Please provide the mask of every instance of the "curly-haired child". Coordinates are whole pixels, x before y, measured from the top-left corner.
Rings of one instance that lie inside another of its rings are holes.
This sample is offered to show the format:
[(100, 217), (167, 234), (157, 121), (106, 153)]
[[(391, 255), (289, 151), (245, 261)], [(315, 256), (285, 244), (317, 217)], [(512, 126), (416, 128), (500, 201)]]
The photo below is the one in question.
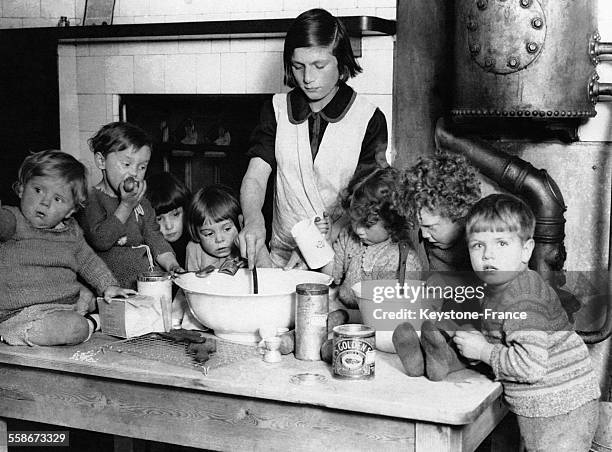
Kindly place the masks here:
[(475, 168), (470, 165), (463, 155), (439, 152), (432, 157), (422, 158), (413, 166), (401, 171), (396, 201), (396, 205), (406, 218), (417, 218), (419, 223), (419, 235), (418, 240), (427, 258), (429, 271), (471, 271), (469, 255), (465, 241), (465, 216), (469, 210), (481, 197), (480, 185)]
[(80, 228), (72, 217), (73, 213), (83, 205), (87, 197), (85, 167), (73, 157), (58, 150), (47, 150), (27, 156), (19, 170), (18, 181), (15, 186), (20, 202), (20, 207), (3, 206), (0, 211), (0, 334), (4, 341), (12, 345), (53, 345), (76, 344), (87, 340), (97, 326), (96, 320), (80, 310), (78, 304), (82, 288), (77, 278), (79, 276), (105, 298), (135, 294), (133, 290), (122, 289), (105, 264), (86, 243)]
[(349, 214), (350, 224), (343, 229), (333, 244), (335, 255), (333, 262), (325, 266), (322, 271), (333, 276), (335, 281), (339, 286), (338, 296), (344, 305), (351, 308), (357, 308), (356, 301), (350, 287), (359, 281), (396, 278), (399, 270), (398, 266), (401, 247), (406, 251), (406, 272), (421, 272), (423, 265), (409, 240), (410, 221), (395, 210), (393, 200), (397, 187), (397, 170), (389, 168), (365, 168), (357, 171), (340, 195), (341, 206)]
[[(395, 205), (406, 217), (418, 219), (419, 230), (413, 232), (413, 238), (420, 245), (417, 249), (422, 259), (427, 262), (430, 273), (427, 279), (427, 286), (447, 287), (476, 286), (479, 282), (473, 273), (465, 238), (465, 217), (470, 209), (481, 197), (480, 185), (476, 171), (462, 155), (443, 152), (439, 152), (431, 157), (422, 158), (413, 166), (401, 171)], [(422, 324), (420, 338), (412, 325), (407, 322), (400, 324), (394, 332), (393, 342), (407, 374), (414, 377), (425, 375), (433, 381), (442, 380), (451, 372), (466, 368), (470, 363), (447, 345), (456, 330), (478, 327), (478, 322), (448, 320), (434, 323), (427, 320)], [(479, 300), (475, 298), (458, 303), (453, 299), (431, 300), (432, 306), (437, 307), (443, 312), (461, 311), (476, 312), (480, 311)]]

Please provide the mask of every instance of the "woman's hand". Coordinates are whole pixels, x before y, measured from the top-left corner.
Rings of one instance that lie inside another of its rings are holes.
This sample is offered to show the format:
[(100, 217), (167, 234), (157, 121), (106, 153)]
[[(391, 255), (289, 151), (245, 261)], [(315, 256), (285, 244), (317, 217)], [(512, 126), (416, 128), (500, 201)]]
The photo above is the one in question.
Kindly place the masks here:
[(132, 295), (137, 295), (137, 292), (131, 289), (127, 289), (115, 286), (109, 286), (104, 292), (103, 296), (106, 302), (110, 302), (112, 298), (117, 297), (122, 297), (126, 298)]
[(241, 256), (247, 259), (249, 268), (252, 269), (254, 264), (261, 249), (265, 247), (266, 230), (263, 215), (261, 217), (245, 223), (244, 227), (237, 236), (237, 246), (239, 247)]
[(457, 348), (462, 355), (468, 359), (479, 360), (489, 364), (489, 358), (491, 349), (493, 345), (489, 343), (481, 332), (474, 330), (464, 331), (466, 330), (460, 330), (455, 333), (453, 340), (457, 346)]

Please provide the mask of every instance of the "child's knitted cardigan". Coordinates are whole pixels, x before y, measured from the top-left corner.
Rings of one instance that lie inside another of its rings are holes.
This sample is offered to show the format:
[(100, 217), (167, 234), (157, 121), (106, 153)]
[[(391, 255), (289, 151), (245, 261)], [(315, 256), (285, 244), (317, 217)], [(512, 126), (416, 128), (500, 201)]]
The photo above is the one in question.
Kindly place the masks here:
[(71, 218), (64, 220), (64, 227), (59, 229), (38, 229), (33, 227), (16, 207), (4, 206), (0, 209), (0, 294), (0, 323), (24, 308), (35, 304), (56, 303), (73, 304), (78, 300), (80, 288), (77, 278), (77, 274), (96, 289), (100, 296), (110, 286), (117, 286), (118, 283), (104, 263), (87, 244), (77, 223)]
[[(483, 332), (489, 342), (495, 344), (490, 354), (490, 363), (497, 380), (502, 381), (506, 400), (514, 413), (528, 417), (548, 417), (566, 413), (601, 395), (586, 345), (573, 329), (556, 293), (535, 271), (527, 270), (522, 272), (502, 291), (495, 293), (489, 290), (484, 300)], [(492, 320), (485, 309), (495, 312), (506, 312), (525, 313), (527, 318), (523, 320)]]

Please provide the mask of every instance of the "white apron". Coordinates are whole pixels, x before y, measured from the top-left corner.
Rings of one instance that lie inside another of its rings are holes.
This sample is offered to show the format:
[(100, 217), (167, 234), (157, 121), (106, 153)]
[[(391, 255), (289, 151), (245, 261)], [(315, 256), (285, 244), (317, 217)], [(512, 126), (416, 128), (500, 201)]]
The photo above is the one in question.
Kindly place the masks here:
[(345, 115), (339, 121), (328, 124), (319, 147), (318, 152), (313, 163), (310, 144), (308, 120), (298, 124), (292, 124), (289, 120), (287, 94), (277, 94), (272, 98), (277, 124), (275, 147), (275, 156), (277, 164), (271, 243), (271, 256), (276, 265), (285, 265), (296, 245), (290, 233), (293, 226), (299, 221), (320, 215), (325, 211), (329, 213), (337, 203), (338, 194), (346, 186), (356, 170), (367, 126), (376, 108), (367, 99), (357, 94)]

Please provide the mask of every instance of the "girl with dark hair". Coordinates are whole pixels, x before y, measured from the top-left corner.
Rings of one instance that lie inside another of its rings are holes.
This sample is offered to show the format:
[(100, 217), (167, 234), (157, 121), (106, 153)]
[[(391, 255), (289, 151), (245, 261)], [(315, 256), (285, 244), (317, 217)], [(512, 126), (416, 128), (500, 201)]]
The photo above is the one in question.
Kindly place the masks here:
[(185, 266), (186, 248), (188, 241), (188, 237), (185, 218), (187, 208), (191, 198), (191, 194), (188, 188), (172, 174), (168, 172), (163, 172), (151, 176), (147, 178), (147, 190), (146, 195), (155, 211), (156, 216), (156, 220), (165, 239), (171, 245), (179, 263), (181, 266)]
[[(195, 194), (189, 205), (187, 212), (187, 220), (189, 235), (192, 241), (187, 245), (187, 270), (192, 271), (198, 271), (210, 266), (218, 268), (228, 259), (239, 258), (239, 251), (236, 246), (236, 242), (242, 221), (242, 214), (238, 200), (230, 188), (222, 185), (213, 185), (202, 189)], [(267, 253), (264, 249), (258, 257), (257, 265), (263, 267), (268, 267), (272, 266), (267, 257)]]
[(277, 94), (262, 109), (260, 123), (252, 135), (253, 144), (248, 153), (251, 159), (241, 187), (241, 202), (244, 214), (245, 226), (240, 235), (240, 253), (251, 261), (264, 246), (266, 230), (262, 209), (269, 177), (275, 171), (275, 190), (272, 225), (271, 256), (276, 265), (289, 268), (305, 266), (289, 230), (299, 221), (329, 213), (332, 224), (330, 242), (339, 231), (340, 215), (333, 210), (339, 192), (348, 182), (359, 165), (386, 166), (387, 126), (383, 113), (363, 97), (357, 94), (345, 82), (362, 71), (354, 56), (346, 28), (339, 19), (322, 9), (312, 9), (298, 16), (288, 30), (284, 45), (284, 83), (293, 89), (289, 93)]

